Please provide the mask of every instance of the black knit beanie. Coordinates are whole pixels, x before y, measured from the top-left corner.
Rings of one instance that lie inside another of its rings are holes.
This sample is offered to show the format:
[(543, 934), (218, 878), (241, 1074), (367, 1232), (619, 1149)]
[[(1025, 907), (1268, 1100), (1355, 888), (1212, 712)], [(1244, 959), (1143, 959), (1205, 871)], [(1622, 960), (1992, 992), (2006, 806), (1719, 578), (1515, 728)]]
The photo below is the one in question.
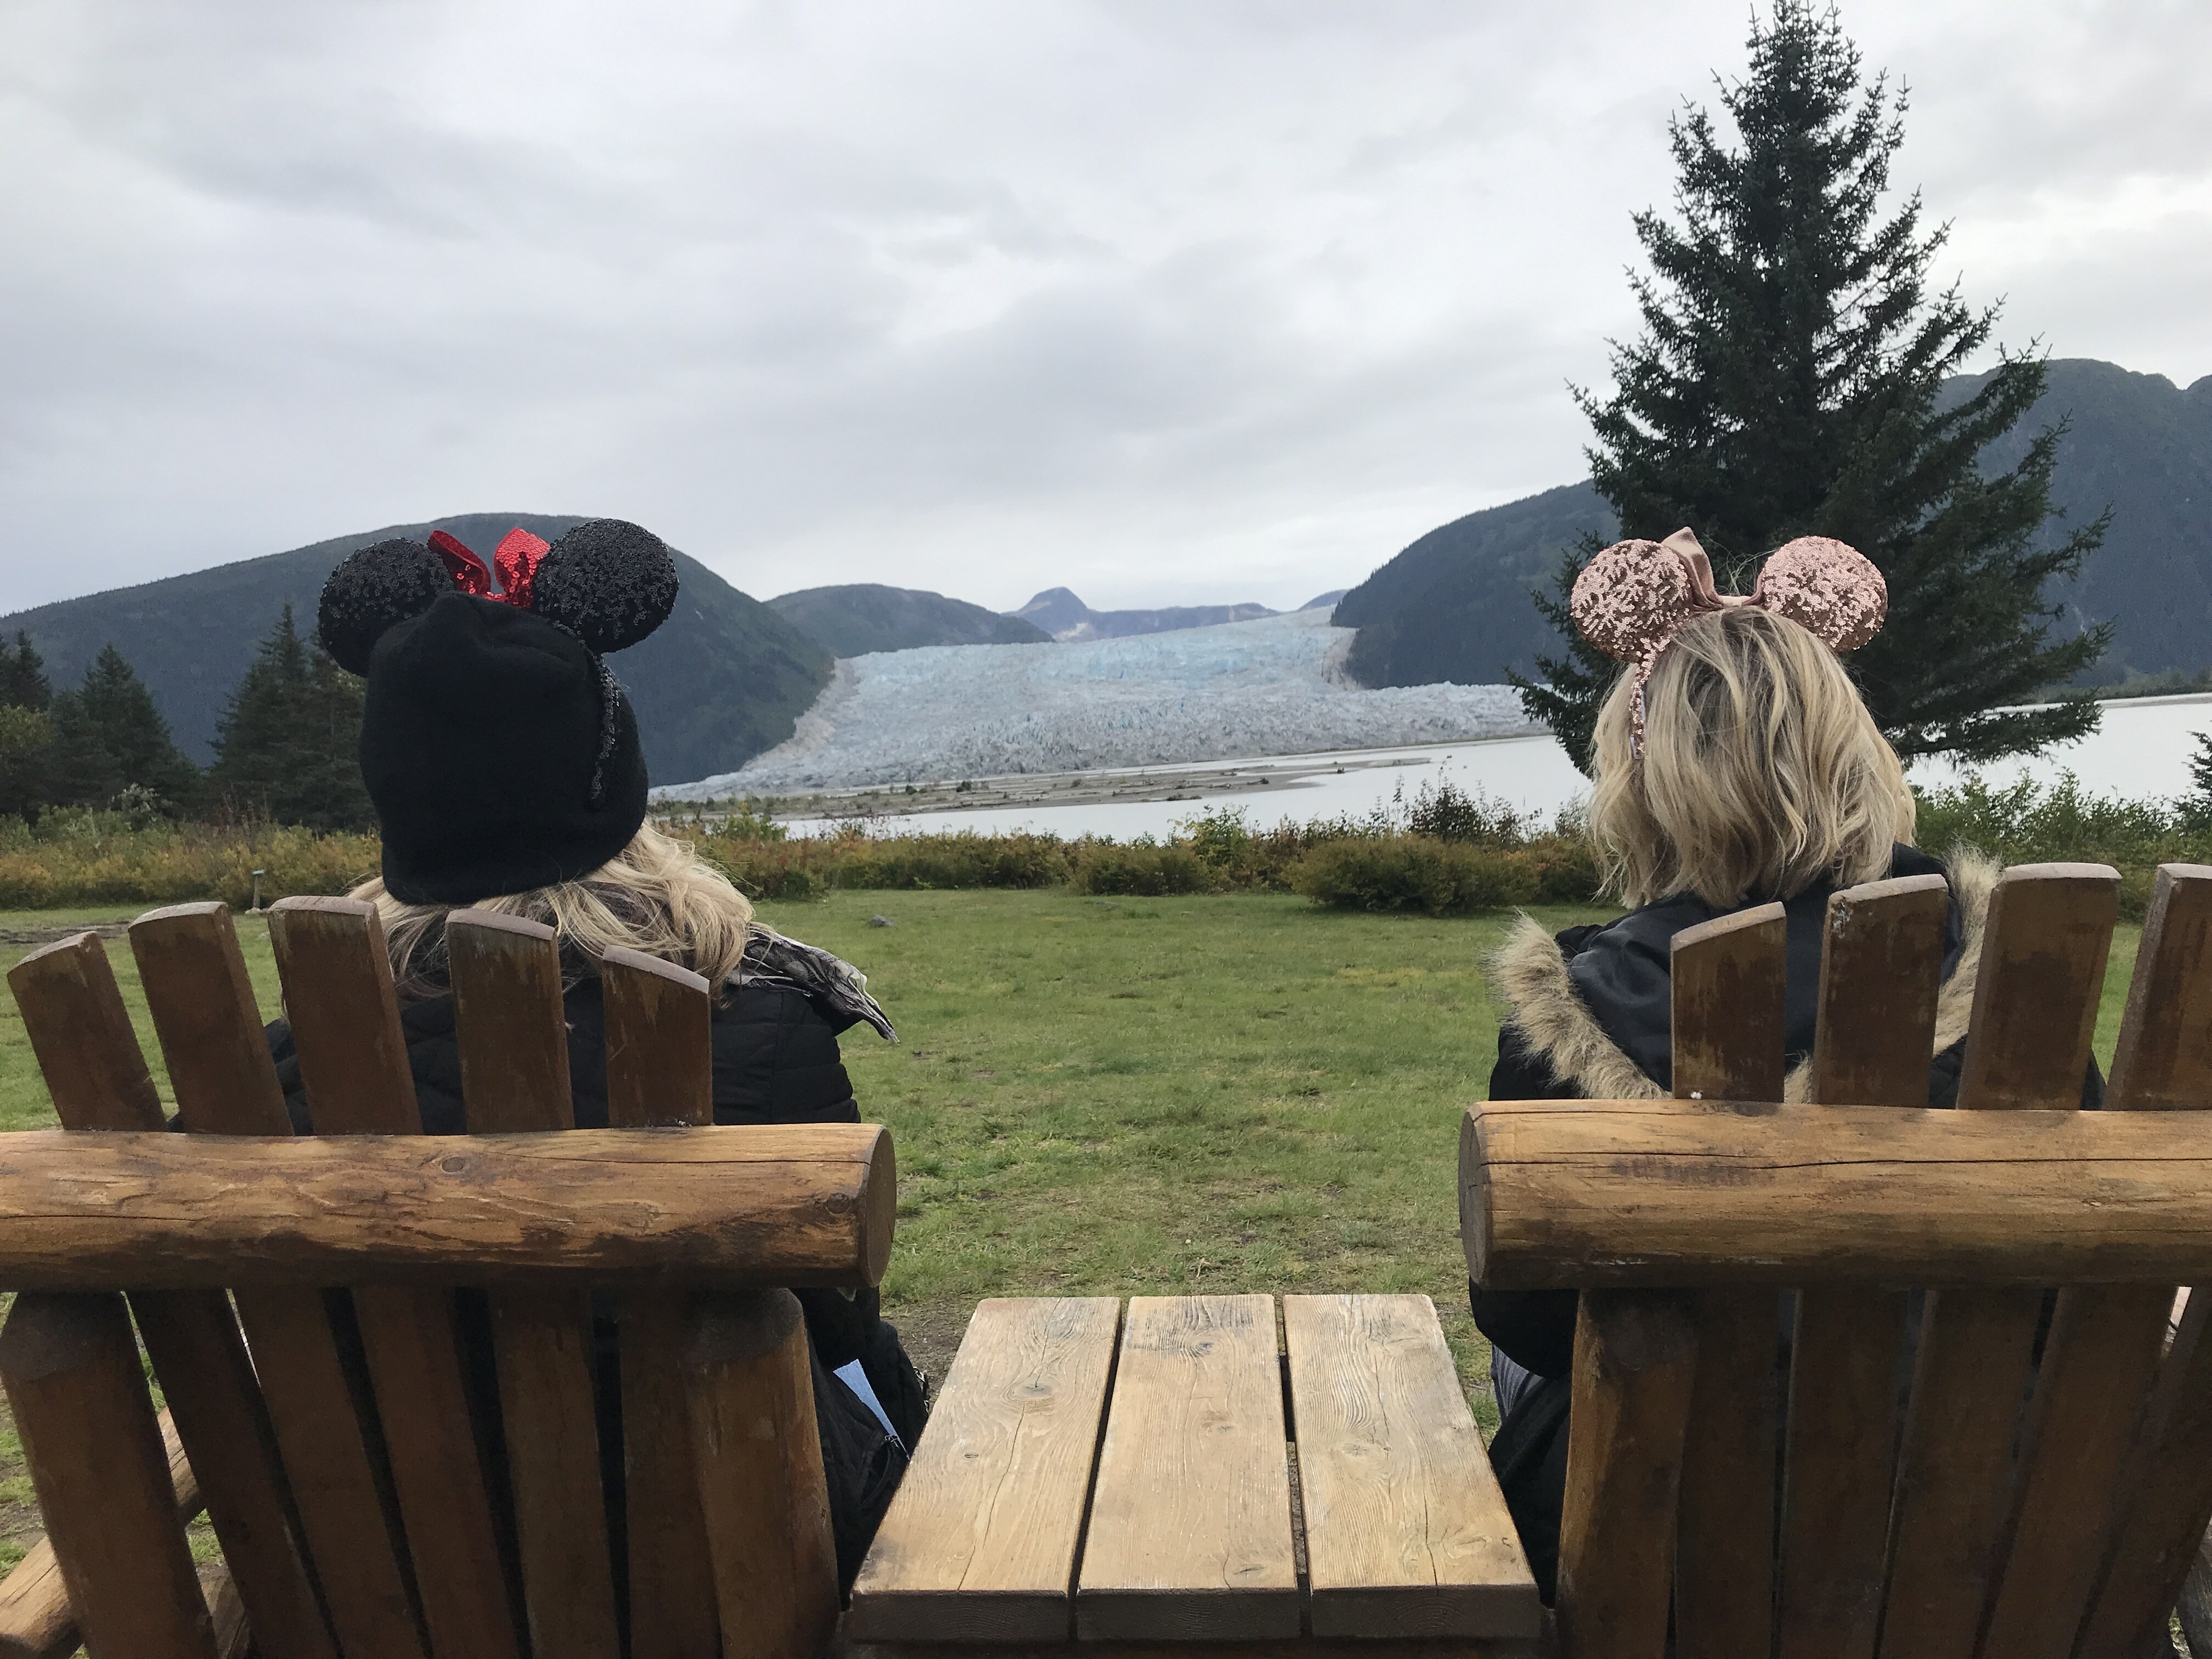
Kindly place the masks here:
[(647, 777), (633, 709), (600, 655), (646, 638), (671, 611), (678, 584), (672, 559), (660, 540), (635, 525), (605, 519), (579, 525), (552, 546), (517, 529), (494, 556), (504, 588), (495, 598), (483, 561), (442, 532), (426, 544), (394, 539), (356, 551), (337, 567), (323, 589), (318, 623), (322, 643), (340, 665), (368, 678), (360, 752), (366, 784), (381, 823), (385, 886), (401, 901), (462, 904), (583, 877), (619, 854), (645, 821)]

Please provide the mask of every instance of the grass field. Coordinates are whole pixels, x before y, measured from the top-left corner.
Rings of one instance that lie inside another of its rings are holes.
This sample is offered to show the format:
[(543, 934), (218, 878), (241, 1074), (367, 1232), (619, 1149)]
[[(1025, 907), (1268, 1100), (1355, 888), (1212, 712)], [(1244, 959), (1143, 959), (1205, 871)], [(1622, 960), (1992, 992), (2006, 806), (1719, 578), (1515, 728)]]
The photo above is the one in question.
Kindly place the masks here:
[[(839, 892), (820, 904), (763, 907), (764, 921), (860, 964), (901, 1032), (895, 1046), (856, 1026), (843, 1044), (862, 1112), (893, 1128), (900, 1170), (899, 1235), (884, 1295), (921, 1364), (941, 1372), (975, 1299), (994, 1294), (1171, 1293), (1195, 1291), (1411, 1291), (1433, 1297), (1480, 1417), (1492, 1425), (1485, 1348), (1468, 1316), (1454, 1184), (1459, 1110), (1484, 1094), (1495, 1050), (1496, 1023), (1480, 963), (1510, 919), (1434, 920), (1322, 912), (1291, 896), (1230, 896), (1104, 901), (1048, 892)], [(11, 1000), (0, 1000), (0, 1129), (48, 1126), (54, 1121)], [(36, 1532), (12, 1434), (0, 1444), (0, 1540)], [(0, 914), (0, 957), (12, 964), (37, 930), (121, 919), (124, 912)], [(2138, 930), (2125, 926), (2117, 938), (2097, 1035), (2100, 1060), (2109, 1061)], [(249, 916), (239, 927), (265, 1017), (278, 1012), (265, 927)], [(108, 948), (158, 1081), (167, 1089), (126, 944)], [(1553, 928), (1604, 912), (1540, 911)]]

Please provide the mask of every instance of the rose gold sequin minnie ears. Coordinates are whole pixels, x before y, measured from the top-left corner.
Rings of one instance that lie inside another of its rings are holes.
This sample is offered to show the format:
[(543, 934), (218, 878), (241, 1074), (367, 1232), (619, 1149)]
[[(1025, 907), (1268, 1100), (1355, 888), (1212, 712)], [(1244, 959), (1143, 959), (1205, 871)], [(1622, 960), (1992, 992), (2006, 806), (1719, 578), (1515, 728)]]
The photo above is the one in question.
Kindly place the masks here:
[(1814, 537), (1796, 538), (1769, 556), (1750, 596), (1723, 596), (1716, 588), (1709, 560), (1692, 532), (1685, 527), (1659, 544), (1638, 538), (1615, 544), (1595, 556), (1577, 577), (1571, 597), (1570, 613), (1584, 638), (1605, 653), (1635, 666), (1634, 753), (1642, 753), (1645, 720), (1644, 688), (1659, 656), (1682, 625), (1692, 617), (1728, 608), (1757, 606), (1796, 623), (1838, 653), (1862, 646), (1879, 630), (1887, 611), (1887, 583), (1870, 560), (1839, 540)]

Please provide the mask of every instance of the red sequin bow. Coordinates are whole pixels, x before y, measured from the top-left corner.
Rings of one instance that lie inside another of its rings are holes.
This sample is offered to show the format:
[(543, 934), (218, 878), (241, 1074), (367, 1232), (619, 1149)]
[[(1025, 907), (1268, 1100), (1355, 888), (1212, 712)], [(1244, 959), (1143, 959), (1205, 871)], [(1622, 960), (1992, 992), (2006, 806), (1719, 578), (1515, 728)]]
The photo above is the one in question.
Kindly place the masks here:
[(493, 558), (501, 592), (492, 592), (492, 572), (477, 555), (448, 532), (434, 531), (428, 540), (451, 573), (461, 592), (530, 610), (536, 568), (550, 548), (546, 541), (519, 527), (511, 529), (496, 547)]
[(1645, 720), (1644, 688), (1661, 653), (1683, 624), (1695, 616), (1729, 608), (1755, 606), (1796, 623), (1839, 653), (1863, 644), (1879, 630), (1886, 616), (1887, 585), (1878, 568), (1859, 551), (1833, 538), (1810, 537), (1794, 539), (1768, 556), (1750, 596), (1722, 595), (1717, 591), (1709, 561), (1693, 533), (1685, 527), (1659, 544), (1638, 538), (1618, 543), (1594, 556), (1574, 583), (1569, 610), (1580, 632), (1598, 649), (1635, 667), (1636, 703), (1632, 742), (1636, 753), (1642, 751)]

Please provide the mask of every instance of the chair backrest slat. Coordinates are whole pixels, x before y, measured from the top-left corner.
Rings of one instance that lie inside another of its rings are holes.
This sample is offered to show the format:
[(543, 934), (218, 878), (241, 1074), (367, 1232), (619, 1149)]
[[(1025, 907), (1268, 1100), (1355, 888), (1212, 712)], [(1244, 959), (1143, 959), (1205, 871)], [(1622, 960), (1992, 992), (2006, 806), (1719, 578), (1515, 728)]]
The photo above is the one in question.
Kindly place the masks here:
[(726, 1653), (781, 1656), (821, 1654), (833, 1632), (838, 1612), (837, 1568), (821, 1447), (817, 1435), (807, 1335), (798, 1301), (787, 1290), (702, 1297), (694, 1317), (684, 1365), (716, 1595)]
[[(1881, 1288), (1829, 1286), (1800, 1291), (1793, 1334), (1784, 1475), (1779, 1634), (1785, 1655), (1871, 1654), (1880, 1617), (1899, 1404), (1896, 1382), (1905, 1339), (1905, 1297)], [(1927, 1103), (1948, 886), (1940, 875), (1875, 882), (1831, 895), (1825, 916), (1810, 1095), (1816, 1103), (1919, 1107)]]
[(1668, 1606), (1674, 1579), (1680, 1477), (1698, 1354), (1697, 1331), (1686, 1299), (1664, 1292), (1589, 1291), (1579, 1297), (1571, 1389), (1572, 1420), (1560, 1535), (1556, 1610), (1565, 1653), (1618, 1659), (1661, 1659), (1666, 1650)]
[[(228, 1299), (219, 1291), (132, 1291), (129, 1302), (181, 1439), (208, 1477), (203, 1485), (210, 1518), (250, 1615), (270, 1633), (262, 1648), (270, 1659), (336, 1659), (297, 1537), (293, 1501), (259, 1388)], [(87, 933), (27, 955), (10, 971), (9, 981), (65, 1130), (159, 1131), (162, 1110), (102, 945)]]
[(170, 1468), (122, 1296), (27, 1294), (17, 1297), (0, 1335), (0, 1370), (33, 1486), (85, 1644), (95, 1655), (173, 1655), (175, 1659), (215, 1659), (214, 1632), (176, 1507)]
[[(588, 1299), (580, 1290), (494, 1289), (489, 1300), (526, 1613), (535, 1659), (621, 1659), (599, 1455), (594, 1379), (595, 1345)], [(553, 929), (526, 920), (477, 911), (449, 915), (446, 924), (465, 1112), (471, 1133), (555, 1131), (574, 1126), (559, 948)]]
[[(1711, 1290), (1688, 1298), (1699, 1355), (1686, 1427), (1680, 1492), (1674, 1618), (1678, 1653), (1688, 1659), (1766, 1652), (1771, 1645), (1774, 1581), (1774, 1514), (1779, 1401), (1772, 1364), (1779, 1302), (1773, 1291)], [(1678, 933), (1671, 945), (1673, 1086), (1677, 1099), (1778, 1099), (1784, 1089), (1786, 1041), (1786, 920), (1782, 906), (1767, 904)]]
[[(2179, 1340), (2155, 1380), (2168, 1314), (2164, 1285), (2126, 1292), (2083, 1287), (2063, 1291), (2046, 1366), (2082, 1381), (2038, 1412), (2029, 1463), (2055, 1465), (2047, 1507), (2023, 1524), (2004, 1589), (2037, 1559), (2070, 1547), (2088, 1559), (2051, 1568), (2073, 1598), (2053, 1611), (2080, 1613), (2090, 1652), (2124, 1641), (2132, 1653), (2162, 1627), (2212, 1516), (2212, 1445), (2203, 1431), (2212, 1418), (2212, 1358)], [(2147, 915), (2106, 1101), (2106, 1109), (2202, 1109), (2212, 1103), (2212, 866), (2173, 865), (2160, 868)], [(2063, 1479), (2065, 1440), (2086, 1442), (2085, 1469), (2106, 1463), (2130, 1435), (2135, 1442), (2112, 1479), (2082, 1493)], [(2193, 1338), (2209, 1307), (2185, 1323)], [(2086, 1362), (2103, 1353), (2110, 1370)]]
[[(714, 1650), (718, 1624), (713, 1563), (707, 1541), (682, 1362), (690, 1331), (690, 1297), (635, 1290), (623, 1295), (618, 1313), (631, 1659), (679, 1659)], [(599, 967), (607, 1039), (610, 1124), (632, 1129), (712, 1122), (711, 990), (704, 978), (673, 964), (620, 946), (607, 951)]]
[[(319, 1290), (240, 1288), (234, 1298), (338, 1642), (344, 1650), (422, 1659), (426, 1654), (380, 1449), (355, 1409), (353, 1382)], [(234, 927), (226, 907), (212, 903), (153, 911), (131, 925), (131, 943), (185, 1129), (199, 1134), (289, 1135), (292, 1127), (262, 1030)]]
[[(521, 1650), (487, 1470), (472, 1419), (451, 1291), (372, 1284), (350, 1291), (423, 1619), (434, 1650), (519, 1659)], [(288, 1007), (316, 1008), (317, 1016), (293, 1024), (309, 1116), (322, 1136), (418, 1132), (421, 1127), (388, 963), (374, 907), (361, 902), (327, 898), (310, 905), (287, 902), (272, 908), (270, 930)]]
[(319, 1135), (420, 1133), (421, 1121), (380, 919), (372, 905), (343, 898), (303, 896), (282, 899), (270, 908), (268, 936), (286, 995), (286, 1012), (301, 1068), (313, 1132)]
[[(1936, 1291), (1927, 1298), (1900, 1463), (1881, 1646), (1893, 1654), (1966, 1652), (1977, 1642), (2007, 1522), (2014, 1444), (2044, 1295), (2037, 1291)], [(1960, 1111), (2078, 1107), (2117, 908), (2118, 875), (2100, 865), (2018, 866), (2001, 877), (1991, 896), (1957, 1103)]]

